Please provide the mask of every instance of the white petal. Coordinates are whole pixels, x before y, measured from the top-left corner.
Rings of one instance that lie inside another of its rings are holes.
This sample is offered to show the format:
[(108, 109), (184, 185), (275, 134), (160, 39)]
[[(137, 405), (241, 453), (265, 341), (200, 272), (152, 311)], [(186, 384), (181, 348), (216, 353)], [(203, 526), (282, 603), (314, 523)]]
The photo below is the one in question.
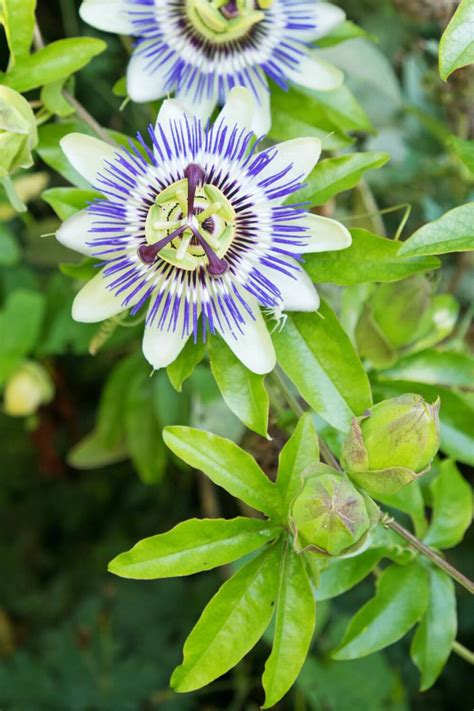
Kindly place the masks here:
[(124, 307), (122, 303), (124, 297), (121, 295), (118, 297), (110, 290), (106, 286), (106, 280), (100, 272), (92, 279), (79, 291), (74, 300), (72, 308), (72, 316), (74, 320), (87, 323), (96, 323), (107, 319), (122, 312), (128, 308), (133, 304)]
[(73, 215), (64, 222), (56, 233), (57, 240), (66, 247), (79, 253), (87, 256), (91, 256), (97, 253), (97, 248), (91, 247), (90, 243), (93, 237), (90, 231), (95, 218), (85, 209)]
[(155, 370), (168, 366), (176, 359), (188, 339), (189, 335), (183, 335), (180, 328), (168, 331), (160, 329), (152, 325), (146, 326), (142, 346), (143, 352), (145, 357)]
[(246, 323), (242, 325), (243, 333), (235, 329), (235, 335), (227, 328), (218, 328), (220, 334), (239, 360), (250, 370), (258, 374), (265, 374), (273, 370), (276, 362), (276, 356), (271, 338), (257, 302), (253, 297), (245, 294), (245, 300), (252, 310), (255, 320), (248, 316)]
[(257, 104), (252, 123), (251, 128), (255, 134), (259, 137), (267, 135), (270, 130), (271, 126), (270, 90), (266, 79), (264, 76), (264, 84), (255, 82), (255, 87), (258, 95)]
[(316, 39), (325, 36), (345, 20), (346, 16), (345, 12), (340, 8), (325, 2), (318, 2), (315, 7), (316, 23), (317, 27), (313, 38)]
[(160, 124), (166, 128), (171, 121), (180, 121), (185, 118), (186, 115), (190, 115), (186, 107), (181, 100), (175, 99), (165, 99), (160, 108), (157, 118), (156, 125)]
[(341, 86), (344, 80), (344, 75), (342, 71), (331, 64), (319, 58), (313, 53), (309, 53), (301, 58), (297, 66), (291, 69), (286, 72), (289, 79), (295, 83), (310, 89), (324, 91), (337, 89)]
[(206, 97), (196, 101), (194, 97), (194, 87), (190, 92), (182, 89), (178, 90), (176, 94), (176, 100), (179, 101), (182, 106), (189, 115), (194, 116), (201, 120), (204, 127), (205, 127), (217, 104), (217, 96)]
[(84, 22), (98, 29), (108, 32), (112, 32), (120, 34), (134, 34), (134, 29), (131, 15), (128, 9), (130, 6), (126, 0), (84, 0), (79, 9), (79, 13)]
[(140, 103), (156, 100), (162, 97), (166, 94), (166, 76), (168, 65), (155, 66), (157, 62), (153, 63), (153, 57), (148, 56), (148, 49), (154, 44), (149, 42), (143, 42), (139, 46), (133, 53), (128, 65), (127, 72), (127, 91), (130, 98), (134, 101)]
[(60, 140), (60, 145), (67, 158), (73, 167), (94, 187), (97, 183), (97, 174), (104, 169), (106, 160), (113, 160), (118, 153), (119, 148), (91, 136), (79, 133), (70, 133)]
[(225, 104), (218, 116), (216, 120), (216, 125), (222, 121), (231, 126), (237, 125), (250, 131), (252, 128), (253, 121), (256, 114), (257, 106), (255, 97), (249, 89), (239, 86), (231, 89), (227, 96)]
[(348, 229), (343, 225), (335, 220), (311, 213), (308, 213), (296, 224), (307, 227), (307, 231), (298, 238), (307, 243), (305, 247), (295, 247), (295, 251), (301, 254), (341, 250), (350, 246), (352, 242), (352, 238)]
[(320, 300), (316, 289), (310, 278), (303, 269), (294, 270), (293, 277), (289, 276), (271, 268), (259, 265), (258, 270), (272, 283), (280, 290), (283, 300), (282, 311), (303, 311), (308, 312), (315, 311), (319, 308)]
[(315, 137), (309, 137), (307, 138), (299, 138), (293, 139), (280, 143), (273, 147), (270, 151), (276, 150), (277, 154), (260, 175), (267, 176), (278, 173), (292, 163), (292, 167), (291, 174), (287, 175), (286, 180), (297, 177), (304, 180), (314, 167), (318, 161), (321, 153), (321, 140)]

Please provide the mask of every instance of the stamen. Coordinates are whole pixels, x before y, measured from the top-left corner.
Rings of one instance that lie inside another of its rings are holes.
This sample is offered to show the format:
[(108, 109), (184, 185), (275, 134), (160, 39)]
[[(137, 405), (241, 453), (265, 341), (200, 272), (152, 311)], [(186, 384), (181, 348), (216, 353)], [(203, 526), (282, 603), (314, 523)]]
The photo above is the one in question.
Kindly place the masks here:
[(138, 254), (141, 260), (146, 264), (152, 264), (155, 260), (159, 252), (171, 241), (182, 234), (187, 227), (186, 225), (182, 225), (177, 229), (166, 237), (153, 244), (149, 245), (145, 244), (140, 246), (138, 250)]

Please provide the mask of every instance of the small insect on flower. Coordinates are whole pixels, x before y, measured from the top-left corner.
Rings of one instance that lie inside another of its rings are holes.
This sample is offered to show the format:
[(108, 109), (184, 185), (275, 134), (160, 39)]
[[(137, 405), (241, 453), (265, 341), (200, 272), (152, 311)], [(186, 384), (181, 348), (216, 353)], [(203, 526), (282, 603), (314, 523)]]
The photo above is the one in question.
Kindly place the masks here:
[(79, 11), (83, 20), (98, 29), (135, 36), (137, 40), (127, 73), (127, 90), (131, 99), (138, 102), (150, 101), (175, 93), (178, 99), (204, 121), (210, 116), (216, 105), (222, 106), (231, 88), (237, 85), (249, 87), (262, 109), (254, 117), (253, 130), (259, 135), (268, 132), (271, 120), (268, 77), (284, 89), (292, 83), (311, 89), (330, 90), (338, 87), (343, 81), (342, 72), (319, 57), (318, 52), (311, 46), (314, 41), (326, 35), (346, 18), (344, 12), (336, 6), (315, 0), (84, 0)]
[(298, 190), (320, 156), (320, 142), (317, 138), (294, 139), (258, 152), (259, 142), (249, 127), (257, 107), (249, 90), (238, 87), (231, 91), (227, 102), (213, 126), (204, 129), (199, 119), (188, 114), (177, 100), (164, 100), (155, 127), (149, 127), (150, 147), (141, 136), (127, 150), (78, 133), (68, 134), (60, 143), (73, 167), (103, 196), (65, 222), (56, 234), (60, 243), (103, 262), (103, 269), (79, 291), (73, 305), (73, 318), (83, 322), (99, 322), (129, 309), (132, 315), (147, 307), (143, 352), (155, 369), (169, 365), (178, 355), (191, 334), (195, 342), (217, 332), (247, 367), (259, 374), (273, 369), (276, 355), (260, 307), (281, 314), (283, 310), (315, 311), (320, 304), (316, 289), (300, 265), (304, 253), (343, 249), (351, 243), (350, 232), (336, 221), (305, 212), (300, 205), (285, 205), (285, 201)]

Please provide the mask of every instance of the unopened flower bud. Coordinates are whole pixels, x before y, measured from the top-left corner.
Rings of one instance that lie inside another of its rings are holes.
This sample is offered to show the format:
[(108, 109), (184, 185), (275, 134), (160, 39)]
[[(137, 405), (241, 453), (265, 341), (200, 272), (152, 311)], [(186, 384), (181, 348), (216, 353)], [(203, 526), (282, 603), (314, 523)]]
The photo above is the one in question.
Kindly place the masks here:
[(326, 467), (324, 472), (306, 479), (303, 489), (292, 505), (291, 524), (295, 534), (296, 547), (301, 550), (306, 548), (320, 554), (336, 556), (345, 553), (361, 542), (372, 526), (375, 506), (371, 501), (356, 489), (346, 475)]
[(38, 137), (35, 118), (34, 114), (28, 102), (21, 94), (6, 86), (0, 86), (0, 178), (4, 178), (19, 168), (29, 168), (33, 163), (31, 152), (38, 142)]
[(399, 397), (383, 401), (374, 406), (368, 415), (354, 420), (351, 429), (344, 442), (341, 461), (349, 476), (358, 484), (374, 495), (394, 493), (417, 478), (427, 470), (439, 448), (439, 400), (430, 405), (420, 395), (406, 394)]
[(21, 365), (6, 382), (4, 393), (4, 410), (6, 414), (15, 417), (26, 417), (34, 414), (38, 409), (42, 405), (50, 402), (54, 395), (54, 386), (48, 373), (42, 365), (31, 361), (24, 361)]
[(376, 287), (366, 303), (356, 327), (356, 340), (360, 356), (367, 358), (377, 367), (385, 367), (391, 365), (396, 359), (397, 352), (415, 342), (426, 326), (426, 319), (429, 315), (431, 302), (431, 286), (425, 276), (417, 275), (396, 283), (382, 284)]

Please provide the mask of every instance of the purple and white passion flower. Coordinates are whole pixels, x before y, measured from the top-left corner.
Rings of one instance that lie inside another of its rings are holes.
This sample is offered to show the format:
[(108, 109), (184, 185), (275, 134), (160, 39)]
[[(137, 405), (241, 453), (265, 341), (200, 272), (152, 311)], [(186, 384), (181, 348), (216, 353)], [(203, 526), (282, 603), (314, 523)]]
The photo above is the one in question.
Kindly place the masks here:
[(136, 36), (137, 41), (127, 72), (127, 92), (133, 101), (144, 102), (162, 98), (172, 93), (205, 122), (217, 104), (222, 106), (231, 88), (238, 85), (250, 88), (262, 110), (256, 114), (253, 129), (258, 135), (268, 132), (271, 120), (268, 77), (286, 89), (291, 82), (315, 90), (331, 90), (342, 84), (343, 76), (338, 69), (319, 58), (311, 43), (327, 34), (345, 18), (344, 12), (336, 6), (316, 0), (84, 0), (79, 11), (83, 20), (98, 29)]
[(294, 139), (258, 152), (259, 143), (250, 129), (256, 106), (250, 91), (239, 87), (232, 89), (226, 103), (213, 126), (204, 128), (199, 119), (188, 114), (177, 100), (164, 100), (155, 127), (149, 127), (150, 146), (138, 135), (140, 149), (130, 141), (130, 149), (115, 147), (90, 136), (74, 133), (63, 138), (60, 145), (73, 166), (103, 197), (67, 220), (57, 232), (58, 241), (70, 248), (104, 262), (102, 269), (78, 292), (73, 305), (73, 319), (84, 322), (100, 322), (127, 310), (132, 314), (146, 308), (143, 354), (155, 369), (169, 365), (178, 355), (188, 339), (205, 339), (207, 334), (219, 334), (242, 362), (252, 371), (263, 374), (272, 370), (276, 356), (261, 308), (280, 315), (284, 310), (315, 311), (320, 304), (315, 287), (299, 264), (304, 253), (343, 249), (352, 242), (348, 230), (336, 221), (305, 212), (301, 206), (284, 204), (296, 192), (320, 156), (320, 141), (314, 138)]

